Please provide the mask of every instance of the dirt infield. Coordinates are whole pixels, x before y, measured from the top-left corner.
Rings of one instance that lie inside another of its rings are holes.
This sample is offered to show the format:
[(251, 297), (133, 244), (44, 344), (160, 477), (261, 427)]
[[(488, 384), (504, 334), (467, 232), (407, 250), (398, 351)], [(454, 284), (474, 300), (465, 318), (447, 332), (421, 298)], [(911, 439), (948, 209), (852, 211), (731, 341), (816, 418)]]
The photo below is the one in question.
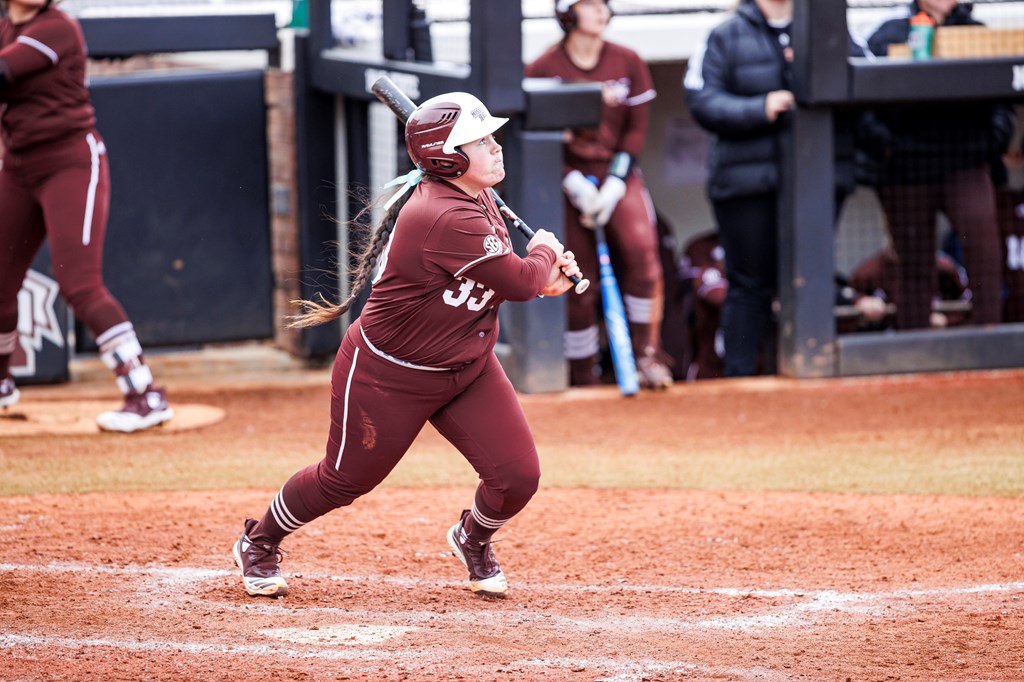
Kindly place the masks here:
[[(13, 488), (24, 478), (36, 488), (0, 498), (0, 680), (555, 680), (625, 682), (656, 680), (1024, 680), (1024, 371), (977, 374), (834, 382), (749, 381), (677, 386), (666, 394), (624, 401), (610, 388), (522, 398), (545, 464), (539, 495), (501, 534), (496, 550), (511, 584), (508, 600), (477, 599), (465, 589), (463, 568), (446, 550), (444, 532), (472, 496), (472, 473), (445, 442), (427, 429), (389, 482), (348, 509), (336, 511), (288, 538), (283, 566), (293, 591), (281, 600), (246, 597), (228, 553), (246, 515), (259, 515), (288, 474), (317, 457), (326, 424), (327, 387), (314, 380), (227, 389), (184, 382), (170, 387), (177, 400), (223, 410), (224, 419), (203, 428), (147, 434), (20, 436), (0, 431), (0, 460)], [(28, 389), (22, 400), (99, 399), (103, 390)], [(557, 446), (570, 433), (579, 446), (571, 452)]]

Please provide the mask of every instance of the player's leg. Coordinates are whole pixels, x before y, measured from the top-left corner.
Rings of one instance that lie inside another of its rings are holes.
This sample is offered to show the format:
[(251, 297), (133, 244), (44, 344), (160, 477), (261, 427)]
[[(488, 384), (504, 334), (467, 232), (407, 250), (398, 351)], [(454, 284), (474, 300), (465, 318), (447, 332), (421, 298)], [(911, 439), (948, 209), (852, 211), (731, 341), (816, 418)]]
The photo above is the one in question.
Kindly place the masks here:
[(0, 254), (0, 408), (10, 407), (18, 401), (19, 393), (10, 374), (10, 360), (19, 343), (18, 324), (18, 295), (28, 269), (45, 236), (41, 211), (30, 192), (13, 172), (0, 170), (0, 206), (4, 207), (0, 213)]
[(627, 180), (627, 191), (618, 204), (606, 228), (609, 242), (624, 270), (617, 274), (621, 287), (641, 385), (656, 390), (665, 389), (673, 383), (671, 371), (666, 364), (667, 358), (661, 351), (661, 324), (664, 308), (663, 275), (659, 250), (656, 217), (651, 200), (642, 180), (637, 173), (632, 173)]
[(959, 171), (947, 178), (944, 194), (946, 205), (945, 210), (959, 238), (963, 254), (963, 265), (966, 270), (972, 295), (971, 321), (975, 324), (995, 324), (1001, 321), (1001, 293), (1002, 283), (1000, 242), (995, 203), (995, 192), (987, 165)]
[(776, 288), (776, 200), (774, 195), (764, 194), (714, 202), (713, 206), (726, 261), (726, 271), (729, 287), (722, 309), (721, 324), (724, 346), (725, 375), (729, 377), (752, 376), (756, 374), (758, 357), (766, 332), (770, 327), (771, 304)]
[(899, 264), (890, 298), (896, 304), (895, 327), (900, 330), (929, 328), (933, 297), (938, 290), (935, 260), (936, 242), (935, 225), (936, 215), (940, 206), (936, 199), (945, 189), (940, 185), (922, 183), (917, 185), (904, 185), (882, 186), (878, 188), (878, 196), (886, 216), (890, 237)]
[(52, 173), (38, 191), (45, 218), (55, 271), (62, 293), (75, 314), (96, 338), (102, 360), (113, 373), (124, 400), (122, 409), (100, 414), (97, 421), (102, 430), (132, 432), (146, 429), (168, 421), (173, 415), (163, 391), (153, 385), (153, 377), (132, 324), (119, 303), (104, 285), (102, 274), (103, 247), (109, 208), (110, 188), (109, 167), (102, 141), (92, 132), (68, 144), (59, 169)]
[(245, 588), (250, 595), (280, 596), (286, 593), (287, 585), (280, 572), (279, 544), (289, 534), (333, 510), (348, 505), (377, 486), (399, 462), (434, 410), (449, 399), (452, 385), (450, 372), (434, 372), (405, 368), (377, 356), (355, 338), (359, 335), (359, 326), (352, 324), (339, 349), (332, 372), (331, 422), (324, 459), (294, 474), (281, 488), (259, 520), (247, 519), (241, 536), (234, 546), (235, 560), (242, 571)]
[(448, 540), (454, 554), (469, 569), (470, 587), (474, 592), (488, 596), (505, 596), (507, 583), (491, 547), (491, 536), (526, 506), (538, 488), (540, 473), (539, 460), (533, 438), (514, 389), (494, 354), (488, 357), (482, 371), (461, 394), (432, 417), (431, 422), (467, 459), (479, 475), (479, 481), (471, 507), (463, 512), (460, 519), (448, 532)]
[[(570, 295), (567, 300), (568, 320), (564, 338), (565, 354), (569, 364), (571, 386), (589, 386), (599, 383), (597, 357), (600, 347), (600, 335), (597, 312), (600, 302), (600, 287), (595, 284), (581, 295)], [(595, 237), (593, 231), (582, 226), (579, 221), (580, 213), (566, 200), (564, 206), (565, 245), (574, 254), (582, 272), (593, 279), (599, 276)]]

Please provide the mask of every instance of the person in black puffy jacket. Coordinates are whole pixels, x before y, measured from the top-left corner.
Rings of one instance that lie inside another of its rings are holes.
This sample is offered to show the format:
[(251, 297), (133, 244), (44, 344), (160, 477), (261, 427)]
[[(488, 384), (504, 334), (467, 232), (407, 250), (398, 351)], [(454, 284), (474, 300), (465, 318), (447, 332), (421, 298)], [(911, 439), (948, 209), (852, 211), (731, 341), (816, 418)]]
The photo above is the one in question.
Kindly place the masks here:
[(792, 21), (792, 0), (742, 0), (734, 14), (710, 32), (704, 45), (692, 56), (683, 83), (689, 106), (696, 122), (712, 134), (707, 189), (727, 258), (726, 266), (729, 289), (722, 310), (722, 328), (725, 351), (725, 375), (731, 377), (758, 374), (758, 349), (770, 341), (773, 327), (771, 307), (777, 286), (777, 200), (779, 185), (779, 133), (786, 120), (785, 113), (793, 107), (790, 32)]
[[(945, 213), (963, 246), (964, 265), (972, 277), (972, 321), (980, 325), (1000, 322), (1000, 250), (992, 174), (1013, 133), (1013, 111), (1007, 105), (984, 102), (932, 102), (876, 108), (863, 116), (858, 132), (859, 176), (863, 183), (875, 185), (899, 264), (899, 275), (890, 296), (897, 307), (895, 326), (899, 329), (928, 328), (937, 275), (935, 267), (936, 235), (935, 224), (937, 212)], [(981, 24), (971, 15), (971, 5), (950, 0), (922, 0), (909, 3), (877, 28), (866, 41), (874, 56), (886, 57), (890, 45), (908, 42), (910, 18), (923, 10), (935, 21), (939, 37), (946, 26)]]

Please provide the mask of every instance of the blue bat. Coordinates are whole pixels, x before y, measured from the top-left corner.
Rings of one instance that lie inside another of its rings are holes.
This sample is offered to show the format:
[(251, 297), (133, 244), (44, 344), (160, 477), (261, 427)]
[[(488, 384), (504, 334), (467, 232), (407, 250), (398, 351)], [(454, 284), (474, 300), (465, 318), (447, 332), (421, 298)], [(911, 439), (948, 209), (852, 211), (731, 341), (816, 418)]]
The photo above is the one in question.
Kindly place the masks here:
[(603, 225), (595, 224), (596, 245), (599, 262), (600, 283), (605, 325), (617, 382), (623, 396), (634, 396), (639, 390), (639, 380), (623, 300), (612, 266)]

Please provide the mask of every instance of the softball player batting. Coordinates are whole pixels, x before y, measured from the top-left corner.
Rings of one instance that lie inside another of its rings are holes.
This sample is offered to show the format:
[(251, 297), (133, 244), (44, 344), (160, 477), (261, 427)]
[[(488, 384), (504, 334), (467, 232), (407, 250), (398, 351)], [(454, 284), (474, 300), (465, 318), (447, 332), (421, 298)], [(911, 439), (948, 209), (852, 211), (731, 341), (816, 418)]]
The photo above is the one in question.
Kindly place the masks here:
[[(525, 68), (525, 76), (556, 78), (566, 82), (598, 82), (603, 84), (603, 103), (599, 127), (571, 131), (564, 150), (566, 203), (565, 210), (566, 242), (586, 272), (598, 271), (594, 224), (604, 224), (612, 253), (622, 263), (620, 280), (641, 386), (659, 391), (672, 385), (672, 375), (665, 363), (660, 336), (664, 296), (654, 208), (639, 170), (634, 163), (644, 149), (651, 100), (656, 96), (650, 72), (640, 56), (630, 49), (602, 39), (612, 14), (606, 0), (555, 0), (555, 14), (566, 36)], [(596, 384), (595, 363), (599, 347), (598, 311), (600, 304), (596, 288), (581, 296), (570, 298), (565, 343), (572, 385)], [(587, 179), (587, 175), (599, 179), (599, 187)]]
[(133, 433), (168, 421), (173, 415), (162, 389), (155, 388), (132, 324), (102, 282), (102, 253), (109, 203), (109, 170), (104, 143), (95, 128), (95, 116), (86, 85), (86, 49), (79, 24), (72, 18), (52, 6), (50, 0), (0, 0), (5, 15), (0, 21), (0, 129), (5, 152), (0, 170), (0, 407), (12, 406), (20, 396), (10, 375), (10, 360), (18, 342), (17, 296), (26, 273), (44, 238), (49, 240), (54, 270), (62, 293), (73, 310), (94, 335), (104, 362), (113, 371), (124, 398), (123, 408), (98, 415), (100, 429)]
[(387, 476), (428, 421), (463, 454), (481, 478), (470, 510), (465, 510), (446, 536), (454, 554), (468, 569), (470, 590), (483, 596), (504, 597), (508, 584), (491, 548), (491, 536), (525, 506), (537, 489), (540, 472), (535, 444), (514, 390), (493, 352), (498, 335), (498, 307), (504, 300), (527, 301), (539, 295), (560, 295), (573, 286), (567, 277), (580, 274), (575, 259), (550, 232), (540, 229), (527, 245), (528, 257), (516, 256), (490, 188), (505, 177), (502, 149), (492, 136), (508, 119), (494, 117), (475, 96), (459, 92), (434, 97), (417, 107), (408, 120), (405, 135), (408, 152), (416, 167), (390, 201), (354, 272), (351, 297), (339, 304), (306, 302), (295, 324), (306, 327), (342, 316), (369, 282), (373, 289), (359, 319), (349, 326), (339, 349), (332, 373), (331, 423), (324, 459), (294, 474), (279, 491), (260, 520), (248, 519), (232, 550), (249, 595), (281, 596), (289, 589), (280, 570), (279, 542), (307, 523), (370, 492)]

